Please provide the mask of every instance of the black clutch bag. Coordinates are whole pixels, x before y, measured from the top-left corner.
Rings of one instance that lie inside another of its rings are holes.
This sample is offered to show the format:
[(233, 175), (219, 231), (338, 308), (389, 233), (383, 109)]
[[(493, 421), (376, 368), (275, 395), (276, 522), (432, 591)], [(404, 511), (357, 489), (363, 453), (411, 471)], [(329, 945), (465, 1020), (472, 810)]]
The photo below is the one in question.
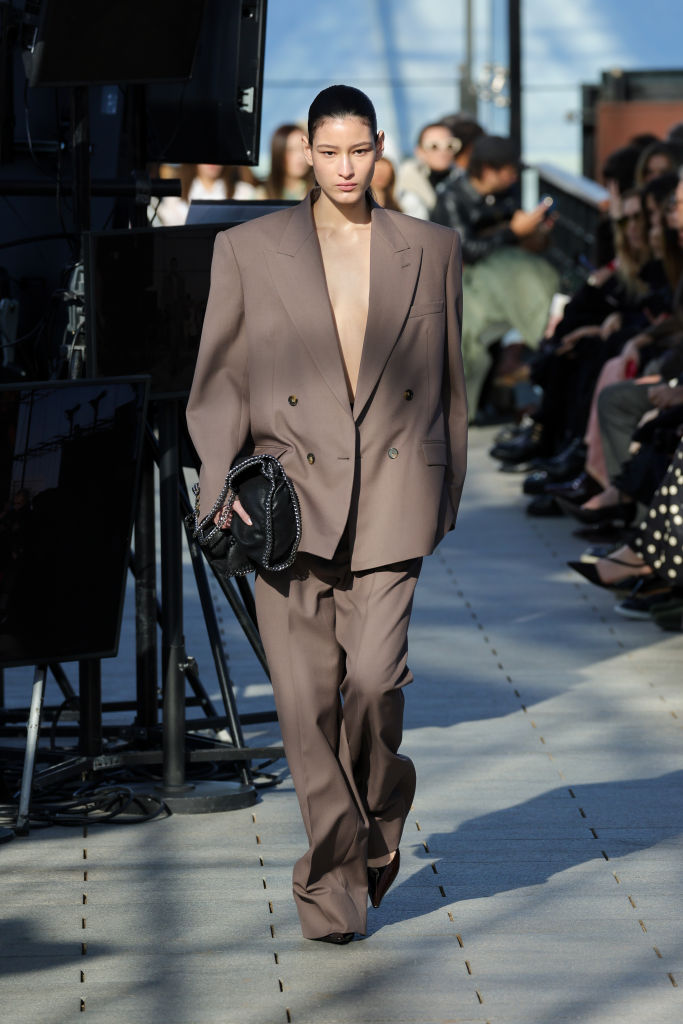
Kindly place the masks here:
[[(189, 518), (194, 529), (194, 535), (208, 560), (217, 573), (225, 577), (245, 575), (259, 568), (274, 572), (283, 571), (294, 562), (301, 537), (301, 517), (298, 496), (278, 459), (268, 454), (258, 454), (242, 459), (231, 468), (219, 497), (208, 515), (198, 521), (199, 485), (193, 487), (196, 498), (194, 515)], [(221, 529), (214, 521), (215, 514), (223, 507), (225, 519), (237, 496), (251, 518), (252, 526), (245, 524), (237, 515), (233, 515), (230, 530)]]

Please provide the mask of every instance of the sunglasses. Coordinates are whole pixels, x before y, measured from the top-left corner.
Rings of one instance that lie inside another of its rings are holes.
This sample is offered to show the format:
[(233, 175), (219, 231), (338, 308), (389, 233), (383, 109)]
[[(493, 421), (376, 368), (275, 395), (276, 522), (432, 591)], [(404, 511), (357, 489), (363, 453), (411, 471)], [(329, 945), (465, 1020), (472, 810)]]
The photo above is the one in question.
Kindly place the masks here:
[(444, 151), (449, 150), (456, 153), (461, 147), (461, 143), (456, 139), (452, 139), (452, 140), (440, 142), (435, 141), (421, 146), (426, 151)]
[(617, 223), (621, 226), (625, 225), (631, 221), (637, 221), (641, 220), (643, 216), (642, 212), (638, 212), (628, 215), (622, 216), (617, 219)]

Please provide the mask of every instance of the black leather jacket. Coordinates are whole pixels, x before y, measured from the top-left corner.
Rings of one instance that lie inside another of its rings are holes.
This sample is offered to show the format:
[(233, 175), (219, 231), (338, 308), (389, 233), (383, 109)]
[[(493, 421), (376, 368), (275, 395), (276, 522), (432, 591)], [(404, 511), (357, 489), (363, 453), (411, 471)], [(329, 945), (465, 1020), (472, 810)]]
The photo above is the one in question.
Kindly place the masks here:
[(437, 202), (431, 214), (432, 221), (458, 230), (461, 237), (464, 263), (471, 264), (483, 259), (502, 246), (517, 244), (518, 238), (507, 225), (514, 213), (519, 207), (519, 201), (513, 189), (502, 193), (482, 195), (473, 187), (467, 174), (461, 172), (450, 177), (437, 188)]

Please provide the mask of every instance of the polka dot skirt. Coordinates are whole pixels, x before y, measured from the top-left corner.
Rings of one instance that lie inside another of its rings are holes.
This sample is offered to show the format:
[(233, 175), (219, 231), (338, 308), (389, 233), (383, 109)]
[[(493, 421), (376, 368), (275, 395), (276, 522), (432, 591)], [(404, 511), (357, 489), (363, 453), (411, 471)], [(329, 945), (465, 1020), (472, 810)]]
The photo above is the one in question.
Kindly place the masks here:
[(635, 538), (634, 547), (659, 576), (667, 580), (673, 585), (683, 585), (683, 441), (681, 441), (659, 489), (654, 496), (646, 518), (640, 525), (640, 534)]

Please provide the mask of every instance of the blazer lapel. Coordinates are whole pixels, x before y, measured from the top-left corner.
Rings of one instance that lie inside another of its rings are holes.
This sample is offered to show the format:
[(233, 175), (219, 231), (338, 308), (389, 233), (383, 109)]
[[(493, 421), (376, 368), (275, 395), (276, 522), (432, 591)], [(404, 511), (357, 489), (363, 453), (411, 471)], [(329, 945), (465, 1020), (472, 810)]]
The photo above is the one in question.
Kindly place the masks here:
[(422, 248), (410, 246), (388, 213), (382, 207), (374, 206), (372, 212), (369, 309), (353, 412), (354, 419), (358, 419), (370, 399), (391, 352), (401, 332), (410, 307), (421, 264)]
[(272, 278), (284, 306), (300, 337), (330, 389), (344, 409), (350, 410), (349, 399), (339, 347), (336, 327), (330, 302), (320, 250), (312, 214), (310, 195), (292, 210), (292, 215), (282, 236), (277, 251), (266, 250), (266, 258)]

